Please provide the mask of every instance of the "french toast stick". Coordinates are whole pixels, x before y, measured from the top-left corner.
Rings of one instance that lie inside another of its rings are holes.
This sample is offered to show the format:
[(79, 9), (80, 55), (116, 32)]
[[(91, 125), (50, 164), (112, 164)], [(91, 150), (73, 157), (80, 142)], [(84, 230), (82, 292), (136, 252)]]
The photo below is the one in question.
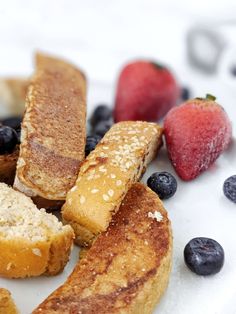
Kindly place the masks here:
[(114, 124), (93, 151), (88, 156), (81, 167), (75, 186), (68, 192), (65, 205), (63, 205), (62, 212), (63, 219), (73, 227), (76, 237), (75, 242), (80, 245), (85, 246), (90, 246), (95, 237), (101, 232), (107, 229), (113, 215), (118, 209), (122, 200), (133, 182), (138, 181), (145, 170), (148, 163), (155, 157), (158, 150), (162, 143), (162, 128), (156, 124), (152, 123), (137, 121), (127, 121)]
[(135, 183), (131, 187), (109, 226), (107, 231), (100, 234), (64, 284), (55, 291), (33, 311), (33, 314), (51, 314), (55, 313), (62, 314), (74, 313), (79, 314), (110, 314), (114, 313), (125, 314), (150, 314), (166, 289), (171, 268), (172, 252), (172, 236), (170, 223), (166, 211), (157, 195), (147, 187), (140, 183)]
[(65, 199), (67, 191), (73, 186), (77, 177), (81, 161), (84, 159), (84, 154), (86, 131), (85, 121), (86, 117), (86, 81), (83, 73), (72, 65), (66, 62), (56, 58), (41, 54), (36, 54), (36, 70), (29, 85), (26, 100), (26, 109), (22, 124), (21, 142), (19, 159), (18, 160), (14, 187), (29, 196), (34, 198), (39, 197), (46, 199), (60, 201)]

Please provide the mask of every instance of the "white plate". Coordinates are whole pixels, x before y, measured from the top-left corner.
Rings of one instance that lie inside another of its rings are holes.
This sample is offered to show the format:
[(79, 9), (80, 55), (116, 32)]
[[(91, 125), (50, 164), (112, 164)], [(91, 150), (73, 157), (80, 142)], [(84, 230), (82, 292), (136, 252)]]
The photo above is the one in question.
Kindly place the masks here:
[[(164, 202), (173, 226), (174, 242), (174, 255), (173, 268), (168, 289), (155, 311), (156, 314), (236, 314), (236, 249), (235, 245), (236, 233), (236, 205), (225, 198), (222, 192), (222, 184), (227, 177), (236, 173), (236, 145), (234, 141), (228, 150), (217, 161), (212, 167), (198, 178), (188, 183), (178, 180), (178, 189), (174, 197)], [(43, 277), (20, 280), (12, 280), (0, 279), (0, 286), (7, 288), (11, 291), (16, 303), (22, 314), (28, 314), (54, 290), (66, 280), (78, 260), (78, 248), (74, 248), (71, 258), (63, 273), (55, 277)], [(221, 243), (225, 251), (225, 265), (219, 274), (209, 277), (199, 277), (190, 272), (184, 264), (183, 257), (183, 250), (186, 243), (191, 239), (199, 236), (211, 237)], [(205, 84), (196, 75), (194, 77), (189, 73), (196, 91), (201, 95), (206, 92), (205, 87), (214, 94), (218, 90), (221, 102), (232, 119), (236, 116), (236, 106), (233, 106), (234, 100), (226, 86), (222, 91), (222, 82), (217, 82), (215, 79)], [(93, 108), (93, 104), (103, 101), (111, 102), (113, 91), (112, 85), (105, 85), (91, 82), (89, 92), (89, 114)], [(143, 178), (143, 183), (155, 171), (165, 170), (175, 174), (173, 169), (167, 157), (165, 148), (163, 147), (157, 158), (148, 168)]]

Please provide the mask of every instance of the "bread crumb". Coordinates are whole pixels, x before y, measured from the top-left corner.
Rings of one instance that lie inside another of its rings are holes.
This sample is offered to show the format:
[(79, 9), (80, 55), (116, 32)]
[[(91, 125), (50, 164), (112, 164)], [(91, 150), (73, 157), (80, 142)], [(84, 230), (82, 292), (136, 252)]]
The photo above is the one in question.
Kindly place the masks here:
[(149, 212), (148, 213), (148, 217), (154, 219), (155, 219), (159, 222), (162, 221), (163, 217), (161, 213), (157, 211), (153, 212), (155, 213)]

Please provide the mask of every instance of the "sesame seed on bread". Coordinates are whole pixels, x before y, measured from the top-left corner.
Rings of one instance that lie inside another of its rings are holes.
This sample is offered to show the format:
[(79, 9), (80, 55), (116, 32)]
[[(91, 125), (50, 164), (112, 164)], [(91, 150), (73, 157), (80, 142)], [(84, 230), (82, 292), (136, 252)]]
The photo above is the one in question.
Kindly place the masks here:
[(63, 226), (54, 215), (46, 213), (44, 209), (37, 209), (30, 198), (19, 192), (14, 190), (3, 183), (0, 183), (0, 250), (5, 253), (0, 256), (0, 276), (11, 278), (38, 276), (42, 274), (54, 275), (63, 270), (64, 267), (68, 260), (73, 240), (73, 229), (69, 226)]

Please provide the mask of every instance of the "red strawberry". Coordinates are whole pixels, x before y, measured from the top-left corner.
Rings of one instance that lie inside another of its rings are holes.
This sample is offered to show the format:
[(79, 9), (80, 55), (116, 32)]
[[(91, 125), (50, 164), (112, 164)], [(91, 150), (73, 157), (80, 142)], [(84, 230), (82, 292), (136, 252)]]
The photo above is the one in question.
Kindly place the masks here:
[(197, 99), (190, 100), (177, 107), (172, 109), (167, 115), (164, 122), (164, 132), (169, 156), (176, 171), (183, 180), (190, 180), (196, 177), (210, 166), (228, 146), (232, 136), (232, 131), (231, 124), (227, 115), (223, 108), (214, 101), (216, 97), (209, 95), (205, 99), (195, 98)]
[(161, 118), (176, 104), (180, 94), (180, 89), (176, 82), (176, 80), (168, 69), (157, 64), (147, 61), (136, 61), (125, 66), (120, 75), (117, 88), (114, 114), (114, 118), (116, 122), (127, 120), (137, 120), (156, 121)]

